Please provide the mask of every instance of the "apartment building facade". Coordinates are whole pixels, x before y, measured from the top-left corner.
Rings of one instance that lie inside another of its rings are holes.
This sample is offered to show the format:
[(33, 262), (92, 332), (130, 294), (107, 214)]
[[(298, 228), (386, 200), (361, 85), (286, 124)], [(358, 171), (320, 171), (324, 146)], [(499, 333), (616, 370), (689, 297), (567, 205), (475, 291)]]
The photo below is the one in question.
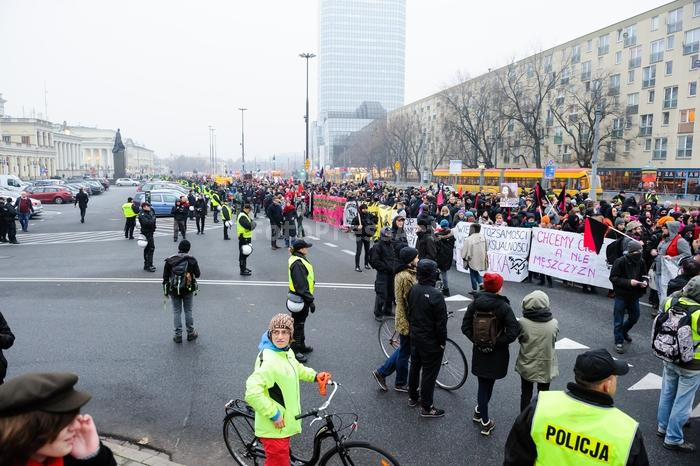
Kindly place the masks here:
[(595, 117), (593, 107), (602, 109), (600, 132), (602, 138), (598, 159), (599, 173), (605, 188), (636, 190), (640, 184), (642, 170), (657, 170), (656, 188), (663, 192), (691, 193), (700, 182), (700, 129), (695, 124), (700, 76), (700, 1), (678, 0), (609, 26), (521, 60), (509, 66), (494, 70), (439, 93), (397, 109), (388, 115), (389, 120), (412, 114), (423, 132), (428, 161), (442, 158), (443, 167), (452, 158), (464, 158), (454, 143), (447, 158), (441, 153), (454, 136), (445, 130), (447, 121), (454, 117), (448, 98), (459, 93), (475, 93), (507, 81), (512, 74), (525, 69), (530, 83), (522, 89), (537, 90), (537, 80), (547, 75), (546, 84), (551, 84), (536, 120), (491, 122), (481, 150), (490, 153), (495, 167), (534, 167), (533, 141), (523, 129), (525, 124), (535, 124), (539, 142), (540, 166), (550, 161), (560, 167), (590, 166), (590, 153), (581, 155), (582, 149), (593, 149), (588, 138), (586, 121)]

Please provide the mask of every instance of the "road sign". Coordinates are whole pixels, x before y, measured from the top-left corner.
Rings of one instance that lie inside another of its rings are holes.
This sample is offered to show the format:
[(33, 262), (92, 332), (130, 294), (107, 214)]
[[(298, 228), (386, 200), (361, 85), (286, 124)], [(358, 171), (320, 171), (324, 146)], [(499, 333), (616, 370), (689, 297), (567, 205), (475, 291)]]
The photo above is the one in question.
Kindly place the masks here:
[(544, 170), (544, 178), (550, 180), (555, 178), (556, 166), (553, 160), (550, 159), (547, 163)]
[(462, 171), (462, 161), (460, 160), (450, 160), (449, 163), (449, 175), (460, 175)]
[(399, 171), (401, 167), (401, 165), (399, 161), (396, 161), (394, 164), (394, 169), (395, 171)]
[(305, 164), (305, 169), (308, 170), (310, 169), (311, 165), (310, 159), (306, 159)]

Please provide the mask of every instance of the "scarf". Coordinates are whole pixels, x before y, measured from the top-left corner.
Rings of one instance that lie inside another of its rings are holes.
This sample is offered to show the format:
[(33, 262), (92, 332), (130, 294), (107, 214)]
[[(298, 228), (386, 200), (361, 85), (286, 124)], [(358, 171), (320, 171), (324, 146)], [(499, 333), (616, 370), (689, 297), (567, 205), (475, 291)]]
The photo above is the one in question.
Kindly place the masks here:
[(545, 308), (541, 309), (523, 309), (523, 317), (535, 322), (547, 322), (552, 320), (552, 314), (549, 308)]

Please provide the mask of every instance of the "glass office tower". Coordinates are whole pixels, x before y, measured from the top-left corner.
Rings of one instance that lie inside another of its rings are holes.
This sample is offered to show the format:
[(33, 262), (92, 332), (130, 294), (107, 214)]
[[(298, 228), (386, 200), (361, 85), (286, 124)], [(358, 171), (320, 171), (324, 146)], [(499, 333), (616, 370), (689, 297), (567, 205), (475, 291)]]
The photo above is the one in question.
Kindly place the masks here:
[(342, 157), (350, 135), (376, 119), (385, 117), (387, 112), (404, 105), (405, 41), (405, 22), (406, 0), (320, 0), (319, 11), (320, 16), (318, 66), (318, 118), (313, 136), (315, 151), (315, 165), (348, 166), (352, 161)]

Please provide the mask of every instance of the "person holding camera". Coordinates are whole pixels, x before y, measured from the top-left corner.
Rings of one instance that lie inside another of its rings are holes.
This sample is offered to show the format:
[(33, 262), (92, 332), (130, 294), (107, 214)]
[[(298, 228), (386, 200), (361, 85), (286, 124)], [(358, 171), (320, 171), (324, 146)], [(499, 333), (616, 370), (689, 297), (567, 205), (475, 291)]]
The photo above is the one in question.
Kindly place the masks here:
[[(646, 291), (649, 281), (646, 275), (646, 267), (642, 258), (642, 242), (633, 241), (628, 244), (626, 252), (623, 256), (615, 260), (612, 266), (609, 278), (612, 284), (615, 295), (614, 304), (614, 336), (615, 350), (620, 354), (625, 353), (624, 342), (631, 343), (632, 339), (629, 335), (629, 332), (639, 319), (640, 315), (639, 299)], [(627, 312), (628, 318), (624, 320)]]

